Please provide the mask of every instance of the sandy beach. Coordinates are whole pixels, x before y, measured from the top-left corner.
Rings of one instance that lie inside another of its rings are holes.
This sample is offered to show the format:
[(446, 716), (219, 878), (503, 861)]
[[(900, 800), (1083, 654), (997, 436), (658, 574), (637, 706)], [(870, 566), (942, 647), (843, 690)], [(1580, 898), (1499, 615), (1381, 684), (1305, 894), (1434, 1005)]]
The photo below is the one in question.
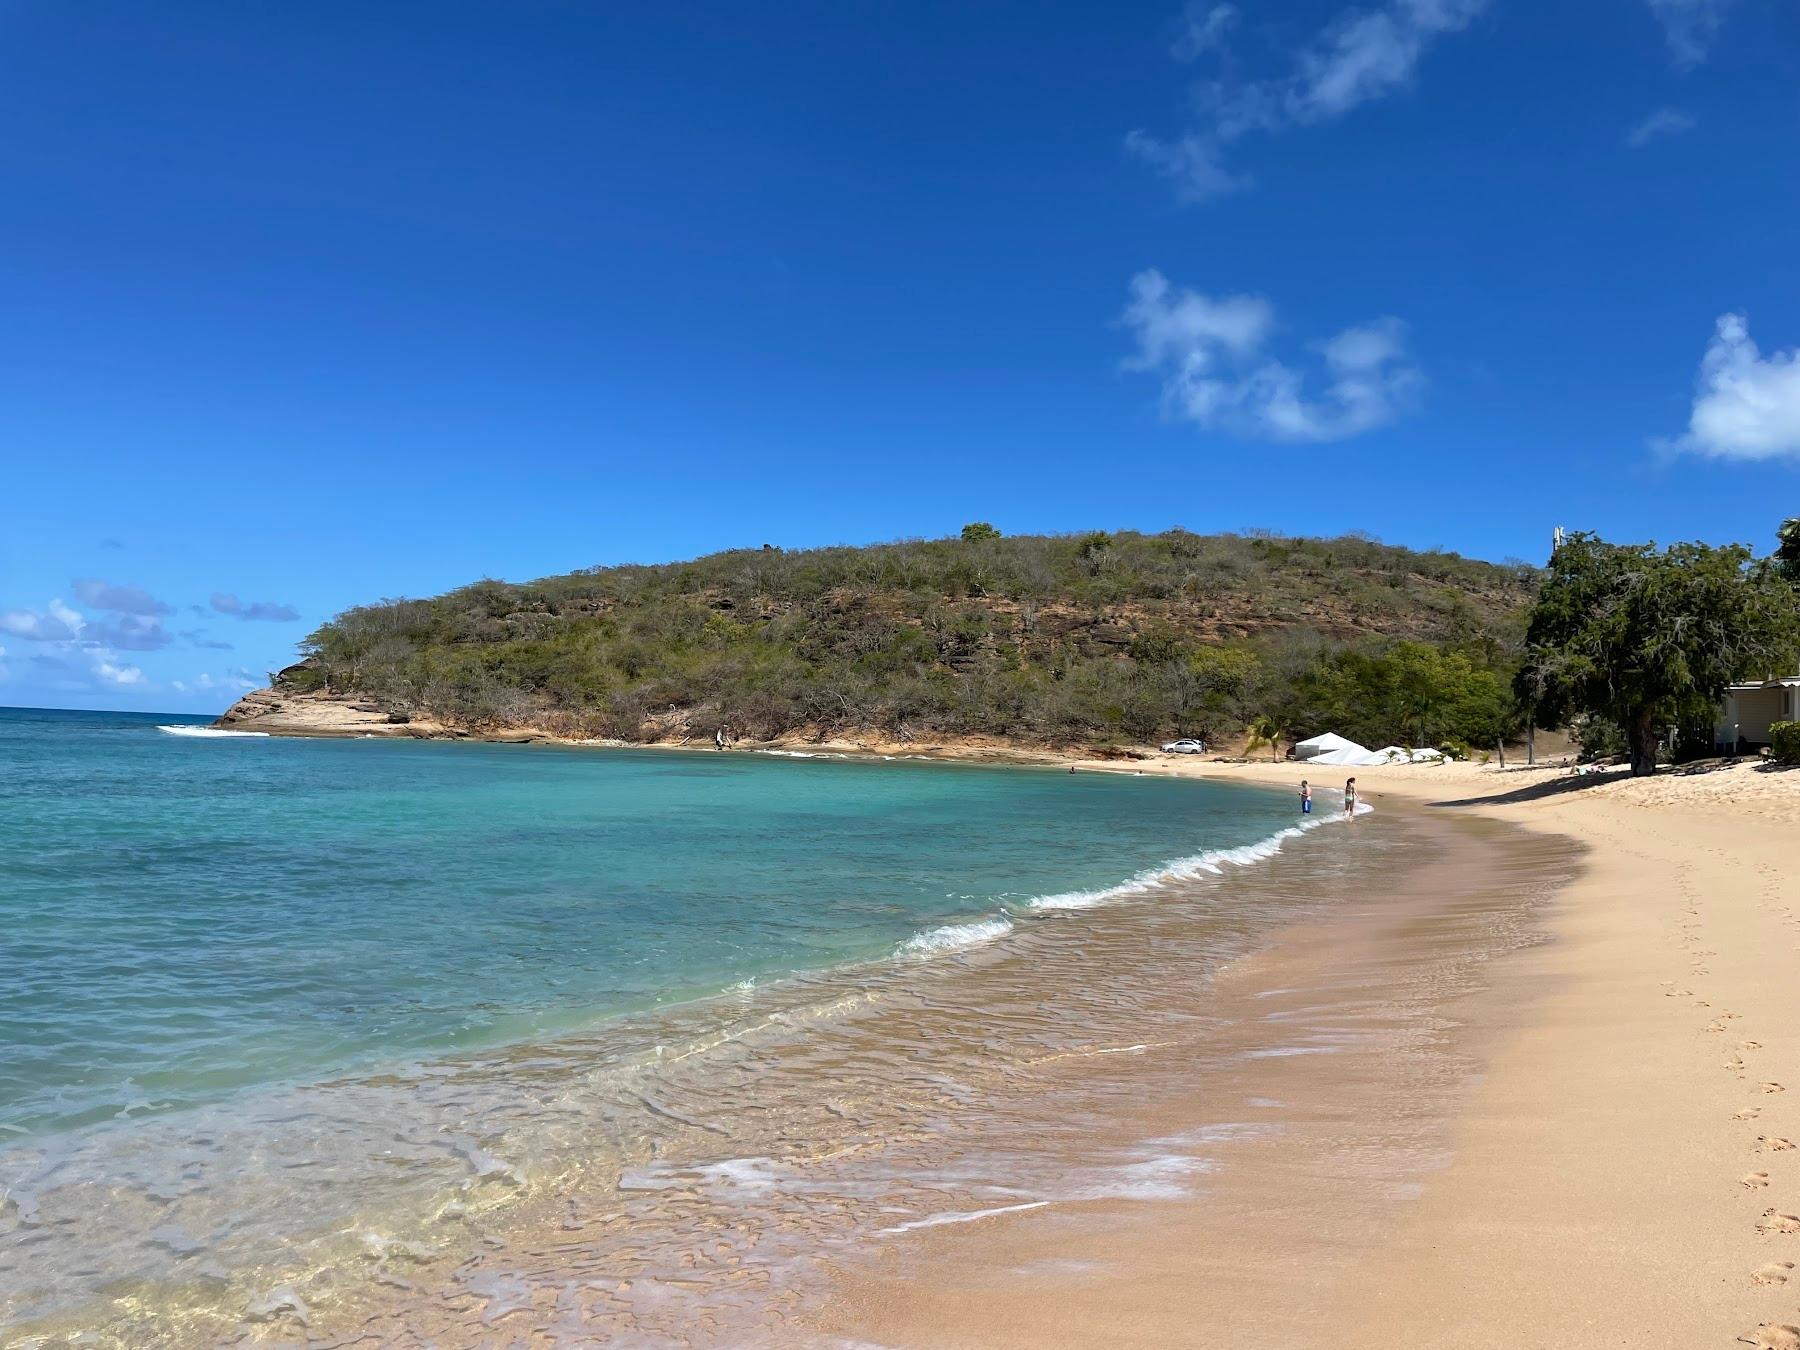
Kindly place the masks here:
[[(1800, 1026), (1794, 1021), (1796, 956), (1800, 943), (1800, 774), (1749, 764), (1644, 780), (1457, 765), (1356, 769), (1369, 801), (1427, 815), (1477, 818), (1581, 847), (1579, 873), (1535, 916), (1544, 941), (1493, 960), (1416, 1007), (1454, 1052), (1444, 1080), (1423, 1094), (1386, 1066), (1293, 1059), (1263, 1089), (1306, 1104), (1324, 1126), (1300, 1134), (1307, 1151), (1247, 1142), (1193, 1200), (1099, 1229), (1028, 1213), (923, 1236), (882, 1275), (845, 1283), (825, 1323), (848, 1338), (886, 1345), (1577, 1346), (1793, 1346), (1800, 1311), (1800, 1149)], [(1303, 932), (1232, 974), (1240, 984), (1302, 983), (1301, 1001), (1345, 1000), (1344, 946), (1321, 953)], [(1472, 934), (1422, 922), (1359, 953), (1361, 973), (1396, 982), (1432, 943), (1470, 944)], [(1296, 785), (1298, 767), (1162, 760), (1145, 769)], [(1421, 1144), (1411, 1157), (1370, 1167), (1371, 1149), (1412, 1133)]]

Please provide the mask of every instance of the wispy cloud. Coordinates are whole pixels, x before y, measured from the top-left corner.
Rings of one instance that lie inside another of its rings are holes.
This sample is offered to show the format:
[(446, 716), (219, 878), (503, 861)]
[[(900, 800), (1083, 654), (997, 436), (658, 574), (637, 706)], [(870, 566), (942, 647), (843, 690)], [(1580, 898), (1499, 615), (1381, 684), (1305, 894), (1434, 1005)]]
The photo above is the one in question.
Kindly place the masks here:
[(1648, 0), (1650, 9), (1662, 26), (1669, 49), (1676, 64), (1685, 67), (1697, 64), (1705, 59), (1732, 0)]
[(281, 622), (295, 621), (300, 617), (299, 613), (292, 605), (262, 601), (244, 601), (235, 595), (226, 593), (216, 593), (211, 596), (211, 606), (215, 612), (243, 620)]
[(76, 599), (89, 608), (124, 614), (146, 616), (160, 616), (172, 613), (172, 607), (158, 600), (141, 587), (129, 585), (117, 585), (97, 578), (83, 578), (71, 582)]
[(241, 668), (227, 675), (216, 677), (210, 673), (203, 672), (188, 681), (176, 680), (171, 682), (171, 688), (180, 693), (221, 691), (236, 694), (258, 687), (256, 681), (248, 676), (248, 672)]
[(1628, 132), (1626, 142), (1630, 148), (1638, 149), (1660, 137), (1680, 134), (1693, 130), (1698, 121), (1693, 115), (1674, 107), (1662, 107), (1651, 113)]
[(1172, 140), (1163, 140), (1135, 129), (1124, 140), (1128, 152), (1169, 180), (1180, 200), (1184, 202), (1203, 202), (1248, 186), (1249, 180), (1226, 169), (1223, 163), (1224, 148), (1215, 137), (1189, 133)]
[(181, 630), (180, 634), (193, 648), (212, 650), (234, 650), (234, 644), (210, 638), (204, 629)]
[(1751, 338), (1745, 315), (1732, 313), (1717, 319), (1715, 334), (1701, 362), (1688, 429), (1682, 436), (1657, 443), (1659, 448), (1725, 459), (1758, 461), (1800, 457), (1800, 350), (1790, 349), (1763, 356)]
[(1222, 46), (1229, 30), (1237, 19), (1237, 9), (1230, 3), (1209, 3), (1205, 0), (1190, 0), (1182, 16), (1177, 36), (1171, 46), (1171, 54), (1179, 61), (1192, 61)]
[(1164, 416), (1248, 438), (1290, 442), (1324, 442), (1345, 439), (1392, 422), (1408, 410), (1423, 386), (1423, 377), (1404, 351), (1404, 324), (1388, 317), (1347, 329), (1315, 346), (1324, 380), (1318, 393), (1309, 393), (1306, 375), (1268, 352), (1276, 327), (1273, 305), (1263, 297), (1240, 295), (1214, 298), (1192, 290), (1176, 288), (1154, 268), (1134, 276), (1121, 322), (1133, 335), (1138, 351), (1124, 363), (1128, 369), (1156, 374), (1161, 380)]
[(1301, 47), (1281, 53), (1285, 71), (1268, 79), (1238, 79), (1225, 40), (1237, 14), (1230, 5), (1190, 5), (1172, 53), (1185, 62), (1216, 52), (1219, 74), (1195, 84), (1192, 93), (1201, 115), (1195, 124), (1167, 139), (1139, 128), (1126, 136), (1126, 150), (1170, 180), (1183, 201), (1202, 201), (1242, 187), (1248, 181), (1225, 165), (1226, 148), (1252, 132), (1268, 133), (1335, 120), (1361, 105), (1408, 87), (1425, 52), (1438, 38), (1467, 29), (1492, 0), (1390, 0), (1375, 9), (1343, 11)]

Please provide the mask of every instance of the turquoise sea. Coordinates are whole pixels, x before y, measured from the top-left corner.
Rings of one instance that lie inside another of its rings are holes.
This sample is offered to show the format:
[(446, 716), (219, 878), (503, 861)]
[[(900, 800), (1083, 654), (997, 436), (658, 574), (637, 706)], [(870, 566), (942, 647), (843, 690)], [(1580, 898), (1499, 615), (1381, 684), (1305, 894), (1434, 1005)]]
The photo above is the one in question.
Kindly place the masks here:
[[(31, 1228), (82, 1185), (109, 1186), (117, 1204), (179, 1196), (255, 1254), (254, 1232), (230, 1218), (294, 1099), (307, 1100), (311, 1129), (342, 1140), (333, 1175), (355, 1176), (349, 1154), (394, 1147), (360, 1135), (382, 1082), (441, 1082), (433, 1064), (648, 1025), (664, 1012), (802, 983), (825, 972), (964, 960), (1007, 943), (1031, 921), (1265, 857), (1297, 821), (1287, 794), (1143, 776), (860, 759), (204, 734), (203, 718), (0, 709), (0, 1311), (47, 1316), (93, 1292), (66, 1269), (33, 1269)], [(422, 1135), (449, 1128), (416, 1091), (407, 1102)], [(60, 1234), (62, 1264), (101, 1231)], [(93, 1260), (97, 1289), (113, 1255)]]

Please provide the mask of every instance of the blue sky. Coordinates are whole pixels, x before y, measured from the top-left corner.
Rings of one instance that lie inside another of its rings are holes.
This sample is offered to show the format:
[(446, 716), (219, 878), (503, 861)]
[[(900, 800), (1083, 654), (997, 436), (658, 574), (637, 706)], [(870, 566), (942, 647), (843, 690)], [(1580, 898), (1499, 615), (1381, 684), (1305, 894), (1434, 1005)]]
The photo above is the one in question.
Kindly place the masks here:
[(1100, 527), (1354, 531), (1487, 557), (1542, 557), (1553, 524), (1629, 538), (1771, 541), (1779, 518), (1800, 512), (1799, 9), (1781, 0), (1373, 0), (1333, 3), (488, 4), (0, 2), (0, 410), (0, 703), (211, 711), (282, 663), (317, 622), (364, 599), (766, 542), (792, 546), (950, 533), (972, 518), (1020, 532)]

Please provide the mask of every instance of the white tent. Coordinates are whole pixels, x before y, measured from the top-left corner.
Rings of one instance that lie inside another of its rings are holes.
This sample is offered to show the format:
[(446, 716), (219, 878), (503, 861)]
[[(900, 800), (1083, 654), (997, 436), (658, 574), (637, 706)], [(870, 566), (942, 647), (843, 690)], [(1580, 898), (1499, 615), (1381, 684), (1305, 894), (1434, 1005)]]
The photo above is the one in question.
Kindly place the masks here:
[[(1331, 766), (1367, 766), (1439, 760), (1444, 757), (1441, 751), (1426, 748), (1414, 749), (1393, 745), (1372, 752), (1335, 734), (1328, 733), (1295, 747), (1296, 754), (1310, 765)], [(1321, 748), (1315, 748), (1321, 743), (1330, 743)], [(1309, 747), (1309, 753), (1301, 747)]]
[(1358, 766), (1378, 762), (1368, 751), (1354, 745), (1348, 748), (1331, 750), (1309, 757), (1305, 762), (1311, 766)]
[(1293, 747), (1293, 756), (1297, 759), (1337, 764), (1364, 762), (1360, 759), (1324, 759), (1328, 755), (1340, 755), (1348, 752), (1357, 756), (1366, 756), (1370, 753), (1366, 748), (1335, 733), (1328, 732), (1297, 743)]

